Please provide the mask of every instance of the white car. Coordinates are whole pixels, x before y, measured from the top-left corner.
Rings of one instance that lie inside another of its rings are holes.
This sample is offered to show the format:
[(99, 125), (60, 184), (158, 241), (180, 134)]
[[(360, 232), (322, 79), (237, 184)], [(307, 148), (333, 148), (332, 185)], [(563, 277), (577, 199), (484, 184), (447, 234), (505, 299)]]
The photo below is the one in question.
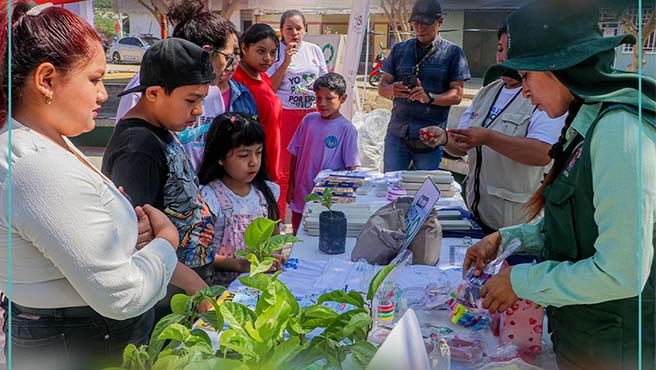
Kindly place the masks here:
[(143, 36), (126, 36), (113, 43), (107, 52), (107, 60), (115, 64), (126, 63), (140, 63), (145, 52), (148, 48), (161, 39), (148, 35)]

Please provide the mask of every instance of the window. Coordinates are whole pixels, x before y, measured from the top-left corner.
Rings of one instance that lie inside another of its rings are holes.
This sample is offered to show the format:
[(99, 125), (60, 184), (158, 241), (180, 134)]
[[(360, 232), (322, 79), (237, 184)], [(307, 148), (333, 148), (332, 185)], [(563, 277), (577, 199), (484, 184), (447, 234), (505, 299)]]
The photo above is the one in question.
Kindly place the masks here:
[(124, 38), (120, 40), (119, 39), (119, 44), (124, 45), (130, 45), (130, 42), (128, 38)]
[[(600, 25), (602, 32), (605, 37), (617, 36), (617, 35), (625, 33), (620, 24), (616, 16), (613, 12), (606, 10), (602, 10), (600, 21)], [(644, 42), (643, 52), (646, 54), (656, 54), (656, 32), (652, 32)], [(656, 9), (643, 9), (643, 26), (645, 26), (652, 11), (656, 11)], [(633, 54), (633, 45), (625, 44), (621, 48), (621, 54)], [(635, 23), (637, 18), (638, 9), (630, 9), (626, 14), (630, 17), (631, 21)]]

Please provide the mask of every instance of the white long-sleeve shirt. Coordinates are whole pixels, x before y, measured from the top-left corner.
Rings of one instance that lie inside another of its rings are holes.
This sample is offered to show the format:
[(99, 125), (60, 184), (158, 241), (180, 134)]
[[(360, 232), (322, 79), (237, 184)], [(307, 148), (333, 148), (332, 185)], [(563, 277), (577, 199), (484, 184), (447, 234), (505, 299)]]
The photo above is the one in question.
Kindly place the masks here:
[[(8, 135), (7, 126), (0, 131), (0, 237), (0, 290), (7, 292), (8, 282), (12, 283), (12, 301), (23, 306), (38, 308), (53, 308), (89, 306), (103, 316), (114, 319), (124, 319), (137, 316), (148, 310), (165, 295), (167, 286), (177, 262), (175, 251), (167, 240), (156, 238), (141, 250), (135, 248), (138, 234), (136, 216), (130, 204), (110, 181), (91, 169), (69, 152), (37, 133), (14, 120), (12, 130), (12, 166), (10, 180), (8, 174)], [(11, 231), (11, 276), (8, 270), (8, 235)], [(11, 202), (8, 196), (9, 180), (12, 185)], [(7, 210), (11, 210), (12, 220), (10, 226)], [(66, 139), (69, 146), (77, 151), (73, 144)]]

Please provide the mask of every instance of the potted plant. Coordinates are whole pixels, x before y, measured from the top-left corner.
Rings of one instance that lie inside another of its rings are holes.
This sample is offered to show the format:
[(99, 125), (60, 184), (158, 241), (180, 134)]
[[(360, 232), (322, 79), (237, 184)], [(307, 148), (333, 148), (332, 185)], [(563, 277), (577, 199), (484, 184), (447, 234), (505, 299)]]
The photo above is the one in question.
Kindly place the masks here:
[[(347, 356), (351, 354), (352, 362), (358, 369), (364, 369), (376, 352), (376, 347), (366, 340), (372, 327), (373, 299), (376, 291), (395, 265), (389, 265), (381, 269), (370, 282), (366, 298), (357, 292), (337, 290), (320, 295), (316, 304), (305, 307), (300, 307), (293, 293), (278, 278), (280, 271), (272, 275), (266, 274), (272, 262), (270, 252), (298, 239), (289, 235), (271, 236), (275, 226), (275, 221), (261, 218), (256, 220), (246, 229), (245, 238), (247, 249), (239, 253), (251, 262), (250, 275), (239, 277), (240, 283), (259, 291), (259, 299), (254, 309), (235, 302), (216, 303), (214, 297), (224, 291), (223, 287), (206, 288), (190, 297), (182, 294), (174, 296), (171, 302), (172, 313), (161, 320), (155, 327), (149, 344), (138, 347), (130, 343), (125, 349), (121, 366), (104, 370), (262, 370), (267, 369), (306, 370), (317, 364), (322, 364), (323, 368), (341, 369)], [(218, 350), (213, 347), (211, 339), (204, 330), (194, 328), (193, 324), (198, 318), (218, 332), (222, 332)], [(195, 311), (202, 299), (211, 299), (215, 309), (199, 315)], [(335, 302), (349, 305), (353, 308), (340, 314), (322, 304), (326, 302)], [(310, 339), (306, 335), (317, 329), (322, 332)]]
[(321, 195), (314, 193), (310, 194), (305, 197), (306, 202), (318, 200), (328, 211), (321, 212), (319, 218), (320, 228), (319, 249), (323, 252), (329, 254), (340, 254), (345, 252), (345, 248), (347, 228), (347, 221), (344, 213), (340, 211), (335, 211), (331, 209), (332, 201), (332, 188), (326, 188)]

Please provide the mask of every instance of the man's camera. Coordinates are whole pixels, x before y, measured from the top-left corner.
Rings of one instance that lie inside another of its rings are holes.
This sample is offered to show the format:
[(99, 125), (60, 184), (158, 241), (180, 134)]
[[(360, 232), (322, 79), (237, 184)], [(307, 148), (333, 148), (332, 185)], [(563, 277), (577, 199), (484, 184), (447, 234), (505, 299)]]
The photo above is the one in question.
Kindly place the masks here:
[(417, 86), (417, 78), (414, 74), (410, 73), (407, 73), (402, 76), (402, 83), (407, 87), (411, 89), (412, 89)]

